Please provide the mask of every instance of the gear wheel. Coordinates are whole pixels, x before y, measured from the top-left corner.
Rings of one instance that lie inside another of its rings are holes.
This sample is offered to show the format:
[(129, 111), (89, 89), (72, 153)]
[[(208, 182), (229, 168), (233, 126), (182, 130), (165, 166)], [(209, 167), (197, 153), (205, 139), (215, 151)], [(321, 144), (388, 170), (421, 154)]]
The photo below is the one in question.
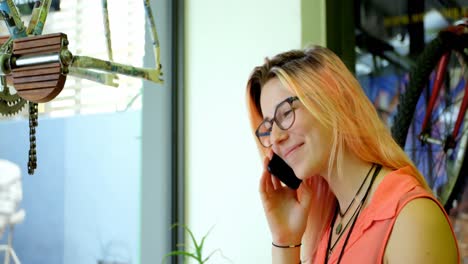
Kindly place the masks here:
[(3, 88), (4, 89), (0, 91), (0, 114), (5, 115), (13, 115), (19, 113), (23, 107), (24, 107), (27, 101), (19, 96), (18, 94), (11, 94), (10, 89), (6, 84), (6, 79), (3, 75), (1, 78)]

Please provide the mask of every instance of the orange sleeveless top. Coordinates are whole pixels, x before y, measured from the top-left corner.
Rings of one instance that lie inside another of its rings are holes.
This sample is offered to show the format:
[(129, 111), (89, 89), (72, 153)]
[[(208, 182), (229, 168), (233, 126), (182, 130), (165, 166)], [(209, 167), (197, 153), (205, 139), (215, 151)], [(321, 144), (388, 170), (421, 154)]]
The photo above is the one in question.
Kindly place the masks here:
[[(392, 172), (385, 176), (377, 188), (370, 203), (367, 207), (362, 210), (357, 219), (345, 249), (340, 263), (351, 263), (368, 264), (383, 263), (386, 245), (388, 241), (394, 224), (399, 213), (408, 202), (417, 198), (427, 198), (432, 200), (437, 203), (443, 212), (448, 222), (450, 222), (448, 217), (440, 203), (435, 199), (433, 195), (425, 190), (412, 175), (409, 166)], [(324, 264), (325, 258), (331, 226), (324, 233), (317, 249), (313, 263), (316, 264)], [(329, 258), (328, 263), (333, 264), (337, 262), (346, 236), (346, 232), (335, 247)], [(454, 238), (453, 228), (450, 224)]]

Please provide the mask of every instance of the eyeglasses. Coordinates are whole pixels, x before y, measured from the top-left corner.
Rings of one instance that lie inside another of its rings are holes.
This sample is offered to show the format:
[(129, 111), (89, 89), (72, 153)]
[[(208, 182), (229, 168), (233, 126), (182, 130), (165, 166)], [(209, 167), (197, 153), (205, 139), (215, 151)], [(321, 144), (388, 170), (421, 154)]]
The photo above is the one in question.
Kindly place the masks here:
[(270, 135), (273, 127), (273, 123), (276, 123), (279, 128), (283, 130), (289, 129), (293, 124), (295, 120), (295, 107), (293, 107), (293, 102), (299, 99), (296, 95), (293, 97), (289, 97), (284, 100), (277, 105), (275, 110), (273, 119), (271, 121), (267, 118), (263, 120), (256, 130), (255, 134), (260, 142), (264, 147), (270, 147), (272, 144)]

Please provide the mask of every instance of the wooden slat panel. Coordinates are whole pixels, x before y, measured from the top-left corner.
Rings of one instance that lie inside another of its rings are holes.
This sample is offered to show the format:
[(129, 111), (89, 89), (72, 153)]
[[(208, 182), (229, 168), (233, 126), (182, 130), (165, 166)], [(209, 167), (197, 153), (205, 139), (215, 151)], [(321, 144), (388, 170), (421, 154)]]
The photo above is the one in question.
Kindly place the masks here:
[(37, 102), (45, 102), (46, 99), (53, 93), (56, 88), (55, 87), (52, 87), (48, 88), (37, 89), (22, 91), (18, 91), (18, 95), (30, 101)]
[(14, 77), (15, 79), (23, 77), (29, 77), (41, 75), (61, 73), (61, 68), (59, 67), (47, 67), (49, 68), (44, 68), (28, 70), (25, 71), (25, 70), (14, 72)]
[(54, 80), (58, 80), (58, 79), (60, 76), (60, 74), (47, 74), (49, 75), (34, 76), (30, 77), (26, 77), (16, 78), (15, 74), (14, 76), (13, 74), (14, 85), (26, 83), (35, 82), (40, 82)]
[(17, 40), (14, 41), (13, 50), (14, 54), (18, 51), (23, 49), (27, 49), (37, 47), (48, 46), (57, 44), (61, 44), (61, 39), (63, 39), (59, 36), (60, 37), (50, 37), (42, 39), (36, 38), (34, 37), (30, 37)]
[(16, 40), (14, 41), (19, 43), (29, 41), (31, 39), (35, 39), (39, 40), (44, 39), (56, 37), (59, 37), (65, 34), (59, 32), (58, 33), (54, 33), (42, 35), (36, 36), (31, 36), (29, 37), (16, 39)]
[(21, 50), (26, 49), (41, 47), (45, 47), (60, 44), (63, 42), (60, 38), (53, 38), (51, 39), (46, 39), (38, 41), (33, 39), (31, 39), (25, 42), (18, 43), (14, 40), (13, 51), (17, 51)]
[(16, 54), (22, 50), (34, 48), (51, 46), (56, 45), (61, 45), (61, 40), (59, 39), (45, 39), (40, 42), (28, 41), (29, 42), (18, 43), (14, 42), (13, 47), (13, 53)]
[(15, 55), (36, 54), (54, 53), (53, 52), (59, 53), (61, 50), (61, 45), (59, 44), (55, 44), (57, 45), (52, 45), (36, 47), (25, 49), (15, 50), (14, 53)]
[[(18, 94), (23, 98), (33, 102), (41, 103), (48, 102), (55, 98), (63, 89), (64, 84), (66, 79), (66, 76), (61, 75), (57, 82), (41, 82), (29, 83), (22, 85), (16, 85)], [(47, 86), (47, 84), (52, 84), (51, 86)], [(28, 87), (30, 88), (25, 88)]]
[(17, 91), (33, 89), (38, 88), (36, 89), (47, 87), (53, 87), (57, 85), (58, 83), (57, 79), (56, 81), (52, 81), (36, 82), (32, 83), (16, 84), (14, 86)]

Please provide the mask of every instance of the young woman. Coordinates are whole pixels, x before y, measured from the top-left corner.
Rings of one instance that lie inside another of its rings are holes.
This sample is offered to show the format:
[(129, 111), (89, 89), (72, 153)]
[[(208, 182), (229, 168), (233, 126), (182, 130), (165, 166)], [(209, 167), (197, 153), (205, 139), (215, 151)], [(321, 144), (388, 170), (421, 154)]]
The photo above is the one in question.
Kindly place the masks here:
[[(254, 69), (247, 86), (247, 99), (251, 123), (264, 163), (264, 171), (260, 180), (260, 194), (271, 233), (273, 263), (459, 263), (458, 247), (451, 225), (443, 208), (433, 196), (423, 177), (403, 151), (395, 142), (356, 80), (339, 58), (326, 48), (316, 46), (305, 50), (294, 50), (277, 55)], [(287, 187), (268, 171), (267, 166), (274, 153), (287, 163), (302, 182), (297, 190)]]

